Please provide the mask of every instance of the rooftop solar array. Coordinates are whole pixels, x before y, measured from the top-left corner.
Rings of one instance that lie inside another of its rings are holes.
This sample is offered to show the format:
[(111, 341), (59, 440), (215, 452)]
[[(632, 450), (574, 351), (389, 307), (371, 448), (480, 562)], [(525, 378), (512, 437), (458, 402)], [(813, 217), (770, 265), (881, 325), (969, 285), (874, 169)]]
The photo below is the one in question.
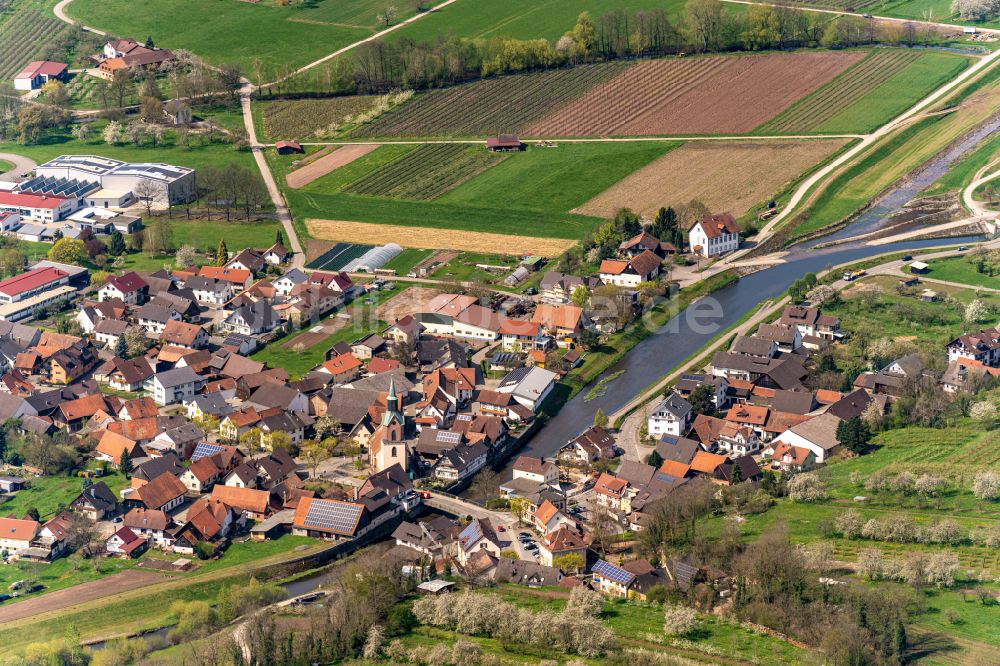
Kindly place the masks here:
[(480, 521), (474, 520), (462, 530), (459, 536), (459, 542), (465, 547), (478, 541), (484, 536), (481, 526)]
[(192, 172), (190, 168), (160, 163), (128, 163), (115, 168), (107, 175), (120, 176), (137, 176), (155, 180), (168, 181), (172, 181)]
[(221, 446), (203, 442), (197, 445), (190, 459), (193, 462), (201, 458), (211, 456), (217, 453), (223, 452), (225, 449)]
[(635, 578), (634, 574), (607, 562), (603, 560), (599, 560), (592, 569), (593, 573), (619, 584), (623, 585), (627, 585)]
[(99, 188), (99, 184), (73, 179), (58, 178), (41, 176), (37, 176), (20, 184), (19, 191), (25, 192), (66, 197), (81, 197)]
[(92, 173), (96, 175), (101, 175), (125, 163), (121, 161), (92, 155), (62, 155), (40, 165), (39, 169), (54, 168), (71, 168)]
[(461, 440), (461, 433), (449, 431), (439, 431), (436, 436), (436, 441), (451, 444), (458, 444)]
[(363, 509), (363, 505), (327, 500), (313, 499), (303, 522), (304, 526), (345, 534), (353, 534), (358, 523)]

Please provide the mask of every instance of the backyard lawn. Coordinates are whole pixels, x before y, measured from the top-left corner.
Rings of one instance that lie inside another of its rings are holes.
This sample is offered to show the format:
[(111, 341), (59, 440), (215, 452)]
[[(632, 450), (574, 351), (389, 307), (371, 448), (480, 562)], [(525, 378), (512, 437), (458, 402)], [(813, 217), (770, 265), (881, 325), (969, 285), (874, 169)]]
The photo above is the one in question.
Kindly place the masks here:
[[(79, 495), (83, 487), (83, 479), (78, 477), (54, 476), (45, 476), (31, 479), (29, 487), (14, 493), (10, 499), (0, 504), (0, 515), (13, 515), (22, 517), (30, 507), (37, 509), (43, 522), (56, 514), (59, 509), (66, 506)], [(100, 478), (116, 493), (129, 485), (129, 481), (123, 475), (115, 473)]]

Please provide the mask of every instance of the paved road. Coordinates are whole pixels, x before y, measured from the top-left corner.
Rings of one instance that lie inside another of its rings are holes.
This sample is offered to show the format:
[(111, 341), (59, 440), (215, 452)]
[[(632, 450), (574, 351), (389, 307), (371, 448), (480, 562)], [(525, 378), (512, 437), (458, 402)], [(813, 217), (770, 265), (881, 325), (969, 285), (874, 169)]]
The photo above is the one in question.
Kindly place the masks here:
[[(935, 27), (951, 29), (962, 31), (966, 26), (955, 24), (939, 23), (931, 21), (881, 16), (868, 16), (857, 12), (796, 5), (795, 9), (804, 11), (841, 16), (852, 16), (860, 18), (870, 18), (876, 21), (904, 24), (910, 23), (922, 27)], [(784, 8), (788, 6), (777, 3), (762, 2), (751, 0), (722, 0), (722, 2), (745, 5), (758, 5)], [(982, 33), (999, 34), (1000, 30), (976, 26), (977, 32)]]
[(250, 94), (253, 88), (247, 81), (240, 93), (240, 98), (244, 123), (253, 156), (263, 178), (269, 194), (276, 211), (276, 216), (283, 226), (285, 238), (293, 255), (291, 266), (300, 269), (304, 267), (305, 257), (302, 247), (293, 224), (291, 215), (264, 155), (262, 146), (258, 142), (251, 109), (251, 101)]
[(107, 36), (107, 32), (85, 25), (79, 23), (70, 18), (65, 12), (65, 10), (72, 0), (61, 0), (53, 9), (55, 16), (61, 20), (72, 25), (79, 25), (85, 30), (92, 33), (104, 36)]
[(0, 181), (11, 182), (15, 182), (20, 179), (20, 174), (32, 171), (37, 166), (36, 162), (24, 156), (10, 153), (0, 153), (0, 161), (11, 162), (15, 167), (11, 170), (0, 174)]
[(341, 48), (321, 58), (295, 70), (290, 74), (268, 83), (263, 83), (258, 87), (264, 87), (285, 81), (290, 78), (309, 70), (351, 50), (360, 45), (377, 40), (386, 35), (437, 11), (451, 4), (457, 0), (446, 0), (426, 11), (418, 13), (411, 17), (363, 39)]

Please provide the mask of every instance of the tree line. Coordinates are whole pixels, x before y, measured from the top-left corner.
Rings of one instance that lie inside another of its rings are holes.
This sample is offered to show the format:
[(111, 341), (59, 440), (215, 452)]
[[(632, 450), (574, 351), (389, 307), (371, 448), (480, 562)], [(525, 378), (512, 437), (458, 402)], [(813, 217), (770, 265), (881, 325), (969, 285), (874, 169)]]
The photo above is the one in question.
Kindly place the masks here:
[(402, 37), (391, 41), (374, 40), (358, 47), (349, 57), (340, 58), (300, 76), (284, 79), (258, 91), (260, 97), (380, 93), (395, 89), (429, 89), (490, 76), (620, 59), (670, 55), (674, 54), (811, 47), (841, 48), (874, 43), (913, 45), (937, 40), (933, 28), (918, 27), (916, 23), (879, 23), (872, 19), (807, 12), (788, 6), (750, 5), (745, 12), (727, 12), (720, 0), (689, 0), (681, 16), (672, 18), (663, 9), (609, 11), (593, 19), (588, 12), (581, 13), (575, 25), (559, 39), (465, 38), (449, 34), (428, 42)]

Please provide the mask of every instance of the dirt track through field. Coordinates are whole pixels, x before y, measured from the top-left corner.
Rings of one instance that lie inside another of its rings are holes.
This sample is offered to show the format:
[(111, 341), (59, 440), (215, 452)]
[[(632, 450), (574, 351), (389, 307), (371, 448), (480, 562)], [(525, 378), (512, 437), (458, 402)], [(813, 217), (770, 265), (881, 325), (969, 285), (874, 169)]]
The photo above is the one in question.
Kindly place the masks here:
[(575, 244), (575, 240), (524, 236), (423, 227), (317, 219), (306, 219), (306, 225), (310, 235), (320, 239), (354, 243), (383, 244), (392, 242), (404, 247), (482, 252), (486, 247), (492, 252), (508, 254), (529, 254), (545, 256), (557, 256)]
[(727, 56), (642, 61), (607, 82), (596, 86), (573, 102), (558, 109), (529, 127), (524, 133), (529, 136), (586, 136), (745, 133), (774, 117), (802, 97), (812, 92), (863, 58), (865, 52), (803, 53), (735, 57)]
[(13, 621), (99, 599), (160, 582), (172, 578), (161, 573), (131, 569), (101, 579), (45, 594), (30, 597), (22, 601), (5, 603), (0, 609), (0, 624)]
[(778, 193), (794, 178), (844, 145), (846, 140), (823, 140), (777, 141), (735, 143), (690, 142), (628, 176), (572, 212), (595, 216), (612, 217), (619, 208), (628, 207), (650, 217), (662, 206), (674, 206), (698, 199), (714, 212), (731, 211), (736, 217)]
[(289, 186), (296, 189), (304, 186), (340, 167), (344, 166), (377, 149), (380, 145), (374, 144), (344, 146), (288, 174), (286, 180)]

